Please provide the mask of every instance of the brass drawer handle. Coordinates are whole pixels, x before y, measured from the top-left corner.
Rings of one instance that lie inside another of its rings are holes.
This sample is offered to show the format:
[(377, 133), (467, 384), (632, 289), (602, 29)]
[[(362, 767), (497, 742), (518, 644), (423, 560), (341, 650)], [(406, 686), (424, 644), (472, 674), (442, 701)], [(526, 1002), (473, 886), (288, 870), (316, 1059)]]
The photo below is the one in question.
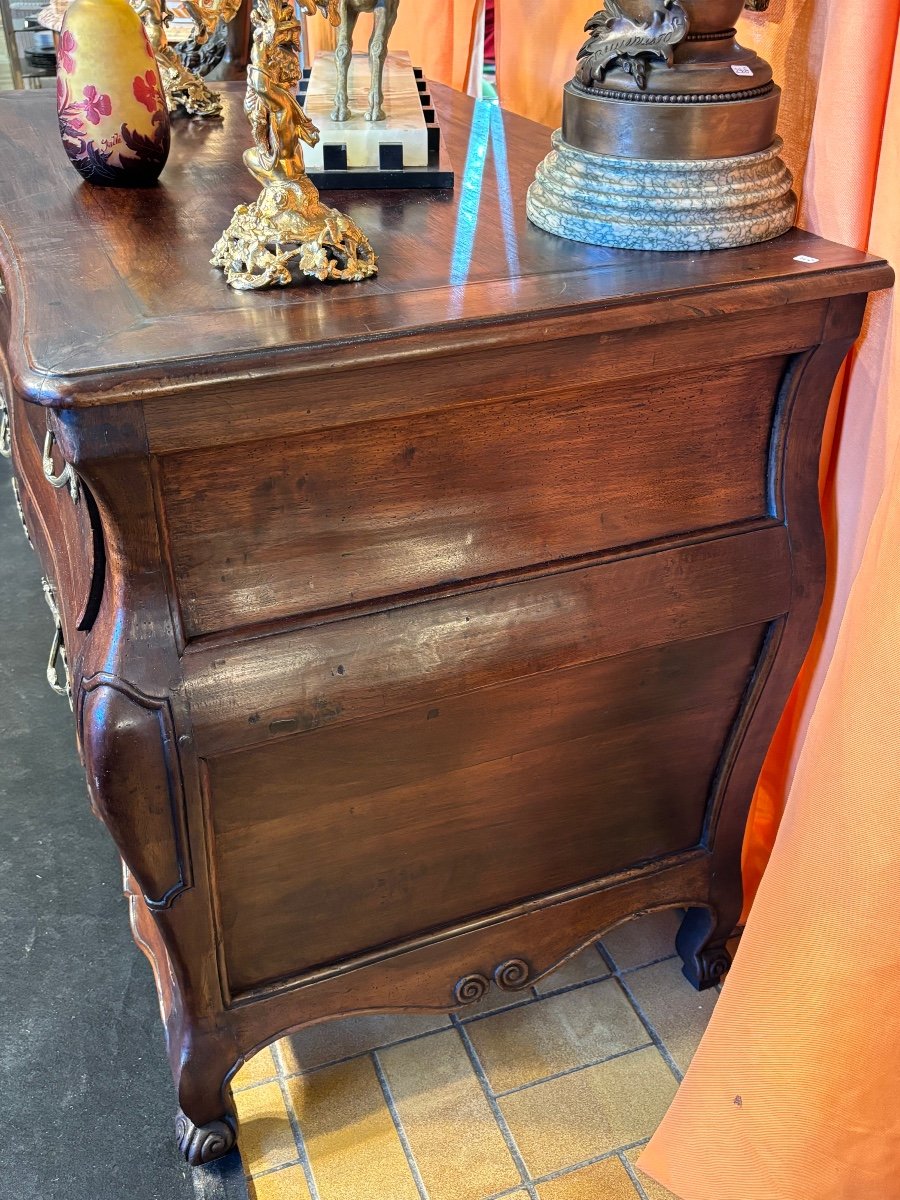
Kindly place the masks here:
[(26, 538), (30, 547), (34, 548), (27, 525), (21, 500), (21, 495), (17, 481), (14, 476), (11, 481), (16, 506), (20, 521)]
[(9, 417), (6, 401), (2, 391), (0, 391), (0, 456), (9, 459), (11, 456), (11, 433)]
[(63, 469), (58, 475), (54, 473), (54, 467), (52, 454), (55, 438), (53, 431), (48, 429), (44, 442), (43, 453), (43, 471), (48, 482), (57, 490), (67, 485), (73, 502), (77, 505), (79, 498), (79, 483), (78, 478), (70, 463), (66, 462)]
[[(46, 671), (47, 680), (51, 688), (56, 694), (66, 696), (72, 706), (71, 689), (69, 682), (68, 663), (63, 638), (62, 625), (52, 586), (47, 578), (43, 578), (42, 582), (45, 598), (54, 618), (55, 628)], [(60, 683), (59, 666), (61, 660), (65, 683)]]

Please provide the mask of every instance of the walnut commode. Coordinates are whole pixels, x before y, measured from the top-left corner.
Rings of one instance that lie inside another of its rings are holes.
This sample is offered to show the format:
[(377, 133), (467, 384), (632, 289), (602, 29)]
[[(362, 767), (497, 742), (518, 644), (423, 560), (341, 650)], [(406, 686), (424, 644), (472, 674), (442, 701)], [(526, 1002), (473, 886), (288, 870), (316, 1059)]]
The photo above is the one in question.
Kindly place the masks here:
[[(579, 53), (575, 77), (565, 86), (562, 126), (528, 193), (527, 212), (532, 221), (548, 231), (574, 240), (633, 249), (672, 250), (712, 249), (751, 244), (779, 236), (791, 228), (797, 211), (792, 178), (780, 157), (782, 144), (775, 133), (781, 94), (767, 62), (737, 44), (735, 25), (744, 0), (606, 0), (605, 7), (585, 25), (590, 36)], [(745, 7), (763, 11), (769, 0), (749, 0)]]

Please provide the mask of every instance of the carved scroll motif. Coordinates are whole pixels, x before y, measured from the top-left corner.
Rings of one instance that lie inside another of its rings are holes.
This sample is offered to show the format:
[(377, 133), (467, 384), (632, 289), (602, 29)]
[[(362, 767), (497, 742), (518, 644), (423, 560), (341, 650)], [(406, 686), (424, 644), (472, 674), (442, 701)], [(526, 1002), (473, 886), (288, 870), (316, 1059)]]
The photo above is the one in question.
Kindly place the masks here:
[[(493, 980), (497, 987), (506, 991), (517, 991), (527, 986), (532, 974), (531, 964), (520, 958), (513, 958), (498, 965), (493, 972)], [(454, 1002), (459, 1005), (467, 1005), (475, 1003), (483, 999), (490, 989), (491, 984), (487, 976), (480, 973), (475, 973), (462, 977), (455, 985), (453, 994)]]

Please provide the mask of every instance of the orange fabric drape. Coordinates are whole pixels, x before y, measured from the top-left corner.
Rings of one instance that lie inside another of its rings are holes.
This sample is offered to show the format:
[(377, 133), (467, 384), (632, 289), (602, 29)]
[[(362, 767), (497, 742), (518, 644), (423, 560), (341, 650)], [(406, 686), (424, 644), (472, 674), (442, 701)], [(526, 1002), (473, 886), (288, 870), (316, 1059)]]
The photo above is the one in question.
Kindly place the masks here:
[(563, 0), (542, 4), (529, 0), (495, 0), (495, 44), (497, 89), (501, 105), (508, 110), (554, 128), (560, 124), (563, 85), (573, 76), (576, 52), (585, 39), (584, 26), (593, 9), (600, 5), (570, 0)]
[[(775, 0), (768, 14), (745, 19), (740, 36), (773, 63), (784, 92), (780, 129), (801, 198), (799, 224), (833, 240), (892, 257), (891, 218), (883, 206), (875, 212), (876, 185), (890, 179), (897, 143), (886, 132), (900, 5), (896, 0), (882, 0), (874, 5), (855, 0), (824, 4), (808, 0)], [(865, 335), (839, 383), (822, 449), (822, 498), (829, 548), (829, 593), (813, 646), (764, 766), (750, 816), (744, 850), (745, 891), (749, 908), (769, 858), (808, 723), (831, 659), (840, 622), (884, 480), (885, 451), (879, 447), (878, 424), (888, 419), (887, 389), (890, 373), (883, 370), (892, 300), (876, 296), (870, 308)], [(871, 20), (879, 30), (863, 78), (850, 68), (862, 20)], [(889, 453), (895, 435), (885, 428)], [(876, 377), (882, 380), (878, 393), (871, 384)]]
[[(428, 79), (445, 83), (462, 91), (466, 90), (474, 47), (473, 40), (476, 22), (483, 0), (406, 0), (406, 4), (401, 3), (397, 22), (391, 38), (392, 48), (408, 51), (414, 64), (422, 69)], [(305, 18), (308, 52), (311, 56), (321, 49), (332, 50), (335, 45), (335, 30), (318, 15), (313, 19)], [(365, 50), (372, 28), (372, 16), (361, 15), (355, 33), (355, 49)]]
[[(900, 1196), (900, 1116), (891, 1100), (900, 1066), (900, 948), (891, 919), (900, 898), (900, 309), (892, 292), (872, 299), (863, 334), (836, 390), (823, 448), (821, 486), (829, 551), (829, 592), (815, 642), (770, 753), (757, 791), (745, 846), (745, 883), (750, 897), (763, 877), (738, 955), (703, 1043), (666, 1118), (639, 1164), (683, 1200), (855, 1200)], [(739, 36), (772, 61), (784, 91), (780, 130), (801, 197), (801, 226), (900, 263), (900, 0), (773, 0), (768, 14), (746, 15)], [(546, 13), (523, 0), (498, 0), (498, 88), (505, 105), (549, 124), (559, 123), (559, 88), (571, 72), (585, 9), (582, 0), (563, 0)], [(518, 44), (515, 28), (529, 29), (528, 46)], [(860, 58), (862, 29), (870, 33)]]
[(803, 746), (786, 814), (739, 952), (706, 1035), (674, 1103), (639, 1164), (684, 1200), (894, 1200), (900, 1193), (900, 1110), (892, 1099), (900, 1066), (900, 946), (892, 920), (900, 886), (900, 667), (900, 454), (896, 456), (852, 591), (823, 690)]
[[(869, 243), (876, 175), (889, 176), (889, 160), (897, 146), (883, 131), (897, 29), (897, 0), (774, 0), (767, 14), (745, 14), (739, 37), (771, 62), (783, 87), (780, 130), (785, 142), (785, 158), (794, 173), (801, 199), (799, 224), (832, 239), (864, 249)], [(830, 553), (829, 595), (811, 653), (783, 718), (760, 779), (748, 825), (744, 857), (745, 890), (748, 910), (770, 855), (803, 738), (834, 647), (836, 635), (875, 506), (884, 484), (884, 455), (868, 435), (889, 420), (884, 383), (876, 396), (871, 385), (884, 354), (891, 301), (876, 297), (870, 312), (866, 338), (836, 391), (823, 445), (822, 495)], [(571, 76), (587, 10), (582, 0), (567, 0), (542, 10), (526, 0), (497, 0), (497, 80), (501, 102), (512, 110), (555, 127), (560, 119), (562, 85)], [(860, 32), (866, 22), (873, 33), (864, 71), (855, 70)], [(882, 225), (891, 220), (886, 212), (873, 218)], [(889, 231), (880, 228), (878, 239), (882, 244)]]
[[(893, 932), (892, 914), (900, 895), (900, 309), (892, 292), (872, 298), (863, 336), (843, 376), (823, 457), (823, 503), (831, 552), (830, 592), (817, 638), (760, 781), (745, 849), (745, 873), (752, 889), (763, 873), (772, 839), (777, 836), (738, 955), (705, 1038), (672, 1107), (639, 1164), (684, 1200), (856, 1200), (900, 1196), (900, 1114), (887, 1100), (900, 1069), (899, 944)], [(818, 6), (821, 64), (813, 115), (797, 108), (799, 131), (792, 128), (794, 161), (804, 165), (801, 224), (900, 263), (900, 39), (900, 0), (842, 0)], [(853, 47), (864, 19), (878, 28), (865, 78), (853, 78)], [(787, 0), (775, 9), (784, 33), (799, 28), (811, 5)], [(790, 90), (792, 55), (786, 54), (783, 79)], [(802, 131), (809, 128), (809, 150), (805, 152)]]

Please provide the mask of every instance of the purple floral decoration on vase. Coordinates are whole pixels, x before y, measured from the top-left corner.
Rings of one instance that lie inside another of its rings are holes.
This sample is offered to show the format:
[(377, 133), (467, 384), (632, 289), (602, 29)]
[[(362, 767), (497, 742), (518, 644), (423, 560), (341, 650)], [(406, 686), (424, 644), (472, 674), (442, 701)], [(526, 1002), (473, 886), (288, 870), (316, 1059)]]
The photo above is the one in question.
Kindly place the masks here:
[(57, 52), (57, 65), (68, 74), (72, 74), (75, 69), (75, 62), (74, 53), (77, 48), (77, 42), (70, 30), (64, 30), (60, 36)]
[[(72, 80), (77, 64), (78, 39), (71, 29), (63, 28), (57, 45), (57, 98), (59, 125), (64, 148), (74, 167), (89, 183), (109, 185), (142, 186), (155, 182), (166, 162), (170, 145), (169, 117), (153, 55), (138, 17), (137, 28), (140, 38), (139, 62), (149, 56), (154, 67), (134, 76), (132, 84), (133, 96), (115, 95), (103, 90), (103, 81), (82, 83), (82, 79)], [(129, 107), (134, 114), (133, 100), (149, 112), (149, 118), (134, 118), (136, 127), (128, 125), (118, 114)]]
[(109, 95), (99, 93), (97, 88), (93, 84), (84, 86), (83, 91), (85, 99), (78, 104), (91, 124), (98, 126), (103, 118), (112, 114), (112, 104)]

